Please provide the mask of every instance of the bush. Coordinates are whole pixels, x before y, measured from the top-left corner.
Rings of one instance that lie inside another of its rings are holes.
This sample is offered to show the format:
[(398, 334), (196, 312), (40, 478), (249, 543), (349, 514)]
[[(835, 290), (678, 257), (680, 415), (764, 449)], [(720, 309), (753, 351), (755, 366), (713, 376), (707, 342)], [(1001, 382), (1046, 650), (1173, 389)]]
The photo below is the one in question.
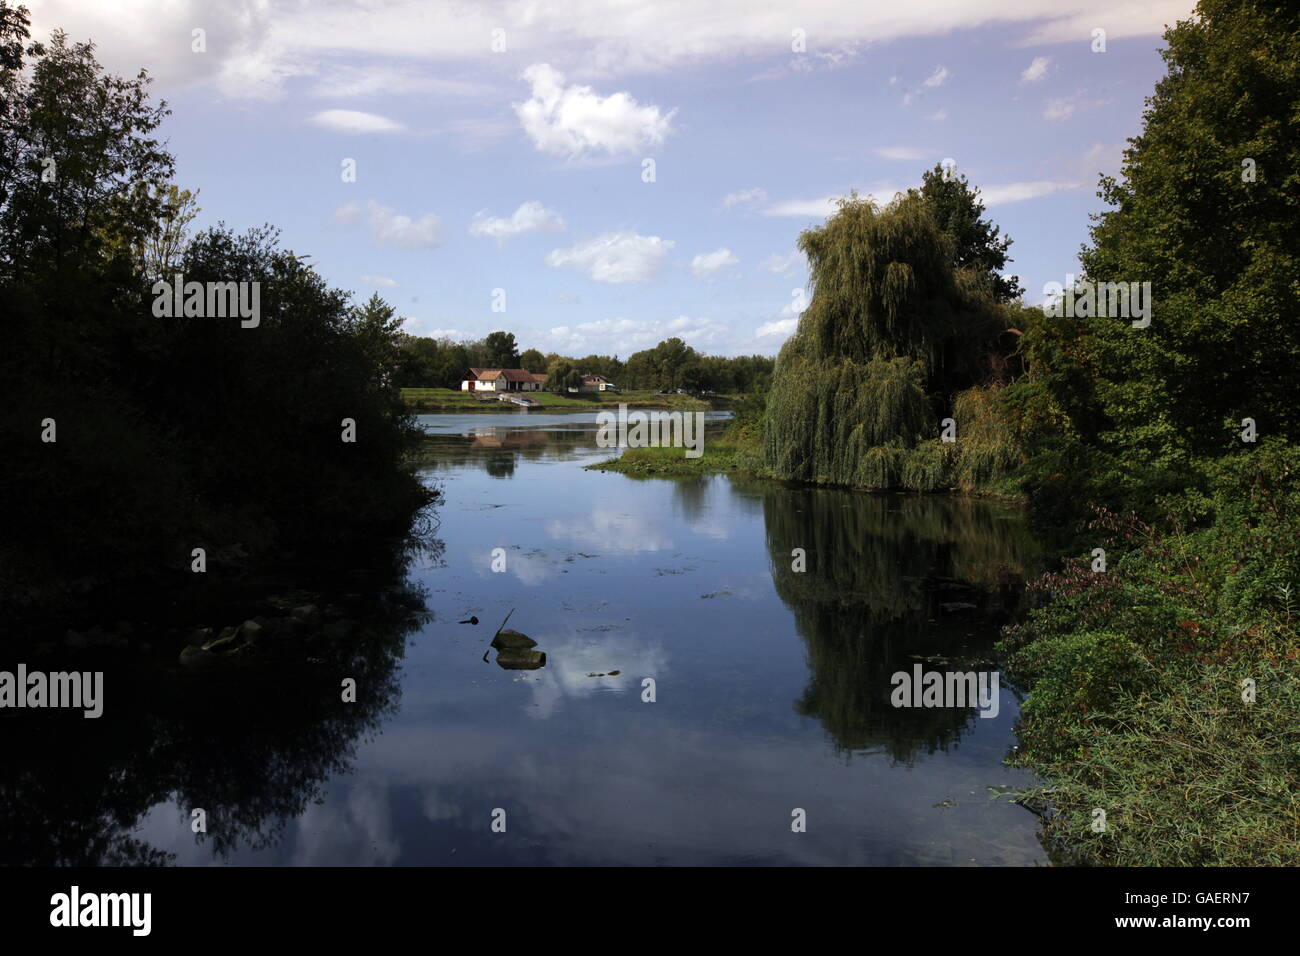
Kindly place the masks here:
[[(1044, 602), (1022, 623), (1006, 630), (1002, 645), (1012, 677), (1029, 691), (1019, 730), (1022, 750), (1018, 759), (1051, 781), (1032, 796), (1049, 801), (1061, 812), (1047, 828), (1069, 859), (1124, 865), (1252, 865), (1293, 863), (1300, 853), (1300, 679), (1296, 678), (1300, 657), (1300, 450), (1273, 441), (1209, 468), (1210, 493), (1192, 492), (1166, 501), (1160, 521), (1148, 523), (1101, 509), (1089, 528), (1106, 552), (1107, 570), (1094, 573), (1091, 554), (1041, 578), (1034, 587)], [(1099, 807), (1107, 811), (1108, 831), (1092, 832), (1092, 810)], [(1243, 700), (1245, 678), (1255, 681), (1257, 701)]]

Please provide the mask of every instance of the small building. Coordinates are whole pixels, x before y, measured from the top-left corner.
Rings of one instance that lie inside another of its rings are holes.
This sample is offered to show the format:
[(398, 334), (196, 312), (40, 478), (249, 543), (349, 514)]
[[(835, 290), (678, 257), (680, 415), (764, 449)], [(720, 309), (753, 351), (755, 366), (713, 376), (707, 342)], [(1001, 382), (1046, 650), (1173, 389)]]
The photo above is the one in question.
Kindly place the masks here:
[(610, 382), (602, 376), (591, 374), (585, 374), (581, 376), (581, 385), (578, 391), (585, 392), (610, 391), (616, 391), (614, 384)]
[(494, 392), (498, 393), (520, 391), (539, 391), (543, 389), (547, 376), (539, 373), (533, 373), (523, 369), (493, 369), (471, 368), (469, 377), (461, 382), (461, 390), (473, 392)]

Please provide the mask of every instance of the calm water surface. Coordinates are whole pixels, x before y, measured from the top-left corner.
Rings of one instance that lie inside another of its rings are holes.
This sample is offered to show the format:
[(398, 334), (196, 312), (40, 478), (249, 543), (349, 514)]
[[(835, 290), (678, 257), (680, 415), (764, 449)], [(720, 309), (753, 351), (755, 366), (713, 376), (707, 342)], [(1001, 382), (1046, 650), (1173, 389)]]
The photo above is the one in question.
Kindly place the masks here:
[[(922, 662), (929, 668), (994, 669), (991, 648), (1000, 614), (1015, 601), (1017, 582), (1035, 570), (1036, 549), (1019, 511), (986, 503), (792, 488), (719, 476), (692, 480), (638, 479), (583, 468), (610, 455), (595, 446), (594, 414), (422, 415), (431, 440), (424, 477), (445, 492), (437, 533), (443, 548), (417, 555), (409, 576), (425, 593), (432, 619), (401, 635), (391, 659), (361, 690), (381, 698), (359, 718), (262, 718), (216, 746), (230, 765), (220, 781), (176, 782), (160, 767), (155, 792), (141, 791), (142, 813), (116, 837), (180, 864), (774, 864), (1029, 865), (1046, 863), (1035, 817), (997, 794), (1032, 779), (1001, 764), (1012, 744), (1018, 699), (1004, 681), (997, 718), (980, 718), (970, 709), (894, 709), (889, 675)], [(510, 626), (532, 637), (547, 657), (541, 669), (506, 669), (487, 645), (511, 608)], [(225, 837), (195, 840), (188, 810), (197, 799), (230, 804)], [(793, 809), (806, 811), (807, 831), (791, 832)], [(489, 829), (496, 808), (506, 811), (507, 833)], [(179, 760), (207, 767), (195, 742)], [(807, 571), (791, 571), (795, 548), (806, 550)], [(655, 702), (643, 702), (643, 679), (655, 681)], [(493, 572), (494, 549), (505, 555), (505, 571)]]

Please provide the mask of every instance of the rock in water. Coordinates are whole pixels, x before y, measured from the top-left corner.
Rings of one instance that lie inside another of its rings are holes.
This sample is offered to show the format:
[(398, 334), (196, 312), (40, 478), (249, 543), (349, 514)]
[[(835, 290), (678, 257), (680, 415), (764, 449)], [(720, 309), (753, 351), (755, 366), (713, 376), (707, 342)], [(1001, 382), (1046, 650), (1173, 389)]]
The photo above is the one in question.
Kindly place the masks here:
[(508, 629), (499, 631), (493, 640), (491, 645), (498, 649), (527, 649), (537, 646), (537, 642), (522, 633)]
[(499, 651), (495, 662), (504, 669), (538, 669), (545, 666), (546, 660), (545, 652), (522, 648), (507, 648)]

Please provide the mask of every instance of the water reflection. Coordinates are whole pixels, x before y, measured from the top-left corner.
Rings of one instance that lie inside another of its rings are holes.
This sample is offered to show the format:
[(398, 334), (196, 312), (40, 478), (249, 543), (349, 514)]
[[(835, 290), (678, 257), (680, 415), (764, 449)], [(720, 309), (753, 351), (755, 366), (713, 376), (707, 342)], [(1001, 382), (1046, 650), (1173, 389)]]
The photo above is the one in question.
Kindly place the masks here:
[[(167, 664), (141, 665), (115, 657), (62, 660), (56, 654), (39, 660), (42, 670), (101, 668), (105, 673), (105, 715), (94, 721), (55, 712), (4, 710), (0, 717), (6, 752), (0, 784), (0, 863), (46, 865), (165, 865), (176, 857), (135, 835), (140, 822), (156, 805), (172, 806), (190, 824), (195, 809), (203, 810), (205, 831), (194, 833), (193, 840), (221, 859), (236, 850), (274, 847), (286, 825), (323, 796), (327, 782), (349, 769), (357, 747), (397, 711), (400, 692), (397, 670), (406, 637), (423, 621), (423, 595), (392, 582), (376, 593), (356, 595), (346, 611), (362, 623), (348, 642), (314, 641), (307, 661), (238, 667), (222, 673), (186, 674)], [(340, 688), (345, 677), (356, 681), (356, 702), (345, 702)], [(162, 630), (151, 636), (156, 643), (176, 639), (175, 631)]]
[[(601, 448), (597, 445), (596, 412), (552, 413), (534, 412), (417, 416), (417, 421), (426, 429), (427, 439), (419, 455), (421, 464), (436, 472), (453, 470), (468, 465), (479, 467), (492, 477), (505, 478), (512, 477), (519, 462), (566, 462), (590, 457), (594, 451), (607, 458), (617, 455), (618, 450)], [(718, 436), (725, 427), (729, 412), (705, 412), (705, 441)]]
[[(326, 597), (356, 623), (356, 640), (310, 662), (255, 674), (113, 678), (112, 707), (101, 721), (0, 720), (13, 751), (0, 770), (0, 861), (32, 863), (510, 864), (1024, 864), (1044, 861), (1033, 815), (989, 797), (988, 787), (1030, 782), (1002, 765), (1017, 707), (1008, 698), (998, 719), (978, 719), (970, 710), (894, 709), (889, 676), (920, 660), (932, 667), (987, 667), (997, 623), (1017, 601), (1017, 579), (1033, 571), (1036, 551), (1019, 513), (987, 503), (858, 495), (726, 478), (638, 480), (582, 468), (611, 454), (595, 445), (594, 417), (529, 415), (432, 416), (424, 470), (446, 492), (439, 533), (448, 549), (412, 562), (379, 589), (340, 584)], [(536, 644), (493, 648), (494, 631), (509, 626)], [(796, 837), (789, 828), (791, 807), (807, 808), (812, 826)], [(509, 836), (488, 829), (494, 807), (509, 809)], [(340, 701), (342, 678), (358, 679), (357, 704)], [(190, 831), (190, 810), (207, 810), (208, 833)], [(806, 550), (806, 571), (792, 570), (794, 548)], [(497, 547), (507, 555), (504, 574), (491, 568)]]
[[(841, 752), (883, 752), (895, 761), (910, 765), (918, 752), (947, 751), (978, 719), (974, 708), (896, 708), (891, 703), (891, 674), (911, 671), (916, 662), (928, 662), (927, 670), (993, 670), (992, 649), (998, 627), (1018, 599), (1025, 576), (1038, 560), (1039, 550), (1020, 516), (1006, 508), (980, 501), (932, 497), (863, 495), (834, 489), (784, 488), (767, 485), (752, 489), (764, 504), (764, 520), (776, 591), (794, 613), (797, 629), (806, 643), (810, 676), (808, 687), (795, 706), (799, 713), (818, 718)], [(806, 570), (796, 572), (795, 548), (806, 552)]]

